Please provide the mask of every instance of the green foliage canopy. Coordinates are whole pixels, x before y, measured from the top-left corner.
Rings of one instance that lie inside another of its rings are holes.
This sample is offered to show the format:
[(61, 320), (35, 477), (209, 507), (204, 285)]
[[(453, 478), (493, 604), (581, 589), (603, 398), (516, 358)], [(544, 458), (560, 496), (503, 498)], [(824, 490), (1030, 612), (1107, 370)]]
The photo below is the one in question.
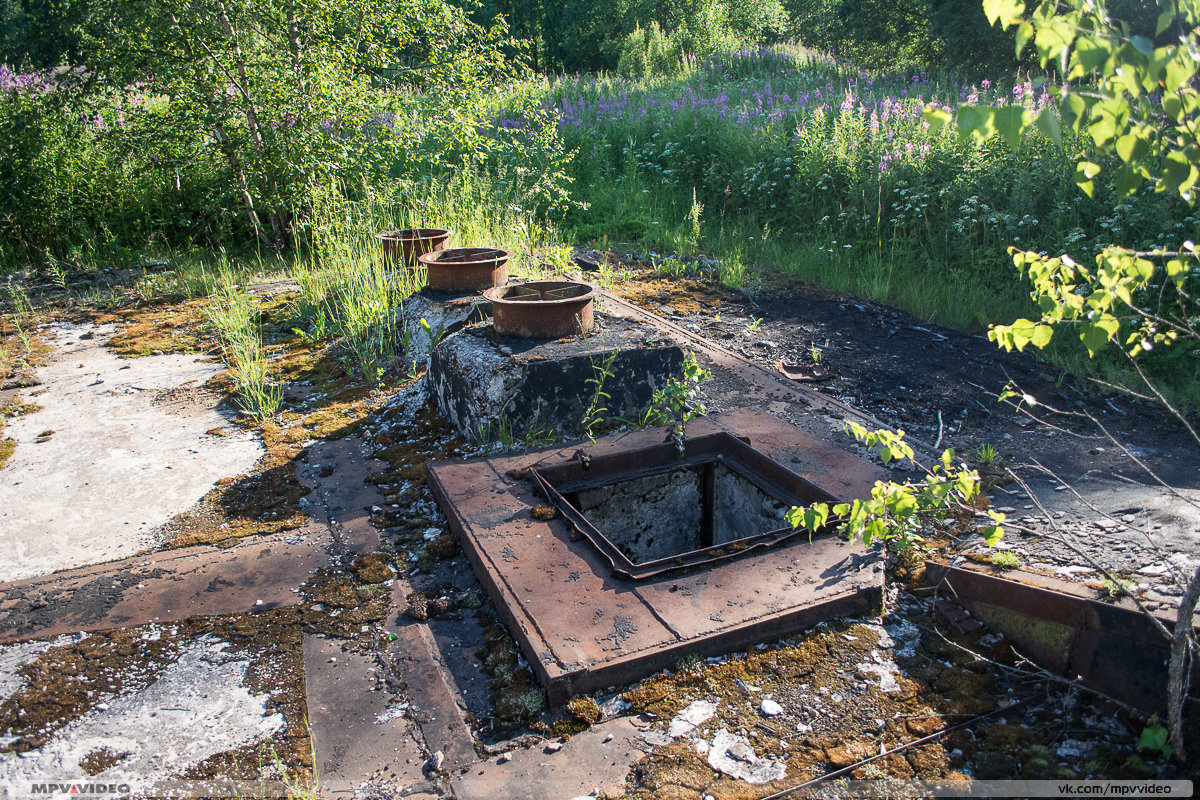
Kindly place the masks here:
[[(471, 22), (461, 9), (439, 0), (92, 0), (79, 24), (84, 69), (76, 76), (86, 83), (124, 94), (133, 113), (154, 113), (159, 137), (178, 136), (219, 152), (228, 165), (241, 204), (260, 241), (271, 247), (289, 244), (294, 232), (294, 215), (313, 189), (336, 179), (353, 183), (365, 173), (383, 171), (399, 156), (443, 160), (466, 153), (486, 152), (493, 143), (486, 134), (487, 91), (521, 69), (500, 48), (508, 33), (501, 24), (485, 29)], [(435, 144), (415, 153), (420, 139)]]

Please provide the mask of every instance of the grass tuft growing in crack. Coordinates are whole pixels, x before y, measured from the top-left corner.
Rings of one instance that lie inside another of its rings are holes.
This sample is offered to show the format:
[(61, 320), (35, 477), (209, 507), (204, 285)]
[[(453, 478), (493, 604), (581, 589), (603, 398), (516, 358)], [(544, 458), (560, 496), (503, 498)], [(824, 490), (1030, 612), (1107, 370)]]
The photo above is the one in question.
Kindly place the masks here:
[(224, 359), (231, 369), (237, 393), (237, 403), (245, 411), (255, 417), (263, 419), (275, 416), (282, 404), (283, 390), (273, 379), (263, 345), (261, 332), (255, 318), (254, 301), (240, 287), (225, 285), (218, 291), (208, 311), (208, 318), (219, 338)]
[(425, 277), (413, 269), (388, 269), (374, 234), (389, 227), (388, 215), (382, 203), (367, 201), (357, 203), (335, 202), (317, 203), (307, 245), (294, 261), (293, 272), (301, 293), (299, 313), (305, 327), (297, 332), (313, 341), (331, 339), (343, 349), (357, 373), (372, 386), (378, 384), (407, 350), (409, 334), (393, 316), (405, 298), (421, 287)]

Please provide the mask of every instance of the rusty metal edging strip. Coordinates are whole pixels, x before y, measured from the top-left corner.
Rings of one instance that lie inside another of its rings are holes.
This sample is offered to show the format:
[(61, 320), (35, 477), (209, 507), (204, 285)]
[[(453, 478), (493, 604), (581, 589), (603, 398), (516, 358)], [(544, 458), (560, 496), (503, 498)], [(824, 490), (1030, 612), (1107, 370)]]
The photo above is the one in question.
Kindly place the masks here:
[[(536, 469), (531, 468), (530, 474), (550, 502), (554, 504), (571, 526), (591, 542), (617, 576), (633, 581), (646, 580), (666, 573), (738, 558), (761, 549), (774, 546), (799, 535), (802, 531), (792, 528), (782, 528), (737, 540), (635, 564), (545, 479)], [(743, 545), (738, 550), (731, 547), (739, 544)], [(724, 552), (727, 547), (733, 552)]]
[[(686, 341), (691, 347), (704, 353), (716, 363), (743, 378), (764, 388), (779, 390), (799, 397), (809, 406), (835, 410), (854, 419), (870, 429), (884, 429), (895, 431), (893, 427), (860, 410), (819, 392), (808, 386), (784, 379), (755, 363), (703, 336), (693, 332), (625, 300), (606, 290), (602, 294), (604, 300), (620, 309), (623, 314), (632, 315), (669, 333), (676, 338)], [(905, 440), (928, 458), (938, 458), (932, 445), (909, 435)]]
[(864, 589), (851, 589), (812, 606), (794, 608), (745, 621), (700, 638), (690, 639), (681, 637), (669, 647), (629, 653), (625, 657), (599, 665), (562, 673), (545, 681), (551, 706), (560, 707), (575, 694), (597, 692), (632, 683), (664, 669), (684, 655), (695, 654), (704, 657), (735, 653), (758, 644), (794, 635), (823, 621), (877, 613), (883, 602), (883, 587), (877, 586)]
[[(529, 472), (539, 490), (578, 533), (587, 538), (619, 577), (631, 580), (644, 580), (670, 572), (737, 558), (764, 548), (772, 547), (801, 534), (803, 530), (793, 527), (783, 527), (725, 542), (643, 562), (635, 562), (577, 509), (542, 472), (545, 467), (530, 467)], [(807, 502), (796, 489), (797, 483), (812, 491), (814, 499), (832, 503), (840, 499), (763, 455), (739, 437), (726, 431), (691, 440), (684, 446), (697, 451), (686, 457), (627, 470), (605, 471), (601, 486), (706, 463), (721, 464), (733, 474), (747, 481), (774, 500), (795, 505)], [(642, 450), (601, 457), (607, 463), (648, 451)], [(833, 526), (827, 526), (820, 533), (827, 532)], [(652, 449), (661, 450), (666, 446), (660, 445)]]
[[(1138, 608), (1086, 597), (1077, 586), (1030, 573), (1020, 573), (1024, 581), (926, 560), (926, 584), (933, 588), (946, 587), (949, 597), (971, 611), (981, 621), (1006, 635), (1033, 661), (1052, 672), (1079, 680), (1083, 685), (1149, 713), (1165, 710), (1166, 662), (1170, 644)], [(1036, 628), (1038, 622), (1056, 625), (1069, 632), (1061, 642), (1040, 636)], [(1174, 629), (1172, 620), (1156, 617), (1169, 630)], [(1193, 687), (1200, 683), (1200, 675), (1193, 676)]]

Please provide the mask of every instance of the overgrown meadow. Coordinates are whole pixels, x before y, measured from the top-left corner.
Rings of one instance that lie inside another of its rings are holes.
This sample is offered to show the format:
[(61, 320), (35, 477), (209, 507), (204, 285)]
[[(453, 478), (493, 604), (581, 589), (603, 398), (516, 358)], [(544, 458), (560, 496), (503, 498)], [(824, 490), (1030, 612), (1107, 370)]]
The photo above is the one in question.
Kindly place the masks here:
[[(355, 159), (339, 180), (318, 190), (304, 216), (306, 253), (291, 261), (331, 294), (372, 261), (373, 231), (409, 225), (439, 225), (457, 230), (455, 243), (501, 245), (525, 254), (526, 269), (547, 269), (565, 263), (565, 248), (574, 243), (634, 243), (663, 272), (707, 278), (736, 288), (799, 280), (892, 303), (926, 318), (973, 330), (1031, 313), (1028, 291), (1005, 251), (1011, 245), (1089, 260), (1105, 243), (1137, 248), (1173, 247), (1200, 234), (1193, 208), (1145, 190), (1118, 204), (1112, 187), (1100, 183), (1090, 199), (1073, 183), (1074, 157), (1086, 144), (1068, 133), (1062, 148), (1031, 132), (1012, 148), (997, 136), (981, 144), (958, 136), (951, 125), (934, 133), (923, 112), (929, 105), (953, 111), (962, 103), (1018, 104), (1038, 112), (1048, 103), (1046, 92), (1032, 75), (969, 83), (946, 74), (865, 72), (789, 45), (686, 60), (673, 73), (633, 80), (605, 74), (530, 80), (495, 98), (491, 124), (474, 130), (463, 153), (441, 135), (422, 135), (423, 118), (397, 109), (394, 95), (380, 94), (381, 115), (368, 129), (335, 134)], [(167, 138), (150, 148), (149, 140), (169, 130), (159, 99), (128, 94), (95, 100), (85, 113), (62, 102), (44, 78), (0, 72), (0, 128), (10, 134), (0, 145), (0, 180), (13, 190), (0, 204), (0, 226), (8, 265), (62, 259), (94, 268), (131, 265), (153, 252), (200, 264), (218, 247), (241, 253), (250, 237), (225, 163), (210, 142)], [(1179, 349), (1151, 367), (1186, 395), (1194, 393), (1200, 354)], [(1090, 360), (1067, 342), (1048, 354), (1059, 365), (1121, 379), (1115, 365)], [(312, 278), (313, 255), (342, 282)], [(209, 285), (183, 276), (190, 292)]]
[[(1050, 101), (1044, 83), (1033, 76), (972, 82), (927, 72), (868, 73), (789, 46), (727, 53), (685, 66), (678, 76), (633, 82), (612, 76), (570, 76), (551, 85), (544, 105), (556, 111), (563, 140), (578, 153), (573, 163), (574, 195), (587, 207), (570, 215), (568, 228), (581, 240), (633, 240), (662, 255), (659, 268), (673, 274), (700, 274), (736, 287), (782, 276), (881, 300), (953, 326), (976, 330), (1032, 312), (1028, 291), (1006, 251), (1009, 246), (1072, 256), (1089, 263), (1103, 246), (1114, 244), (1137, 249), (1175, 248), (1200, 234), (1196, 210), (1172, 197), (1145, 190), (1117, 203), (1113, 186), (1100, 183), (1089, 198), (1074, 183), (1075, 155), (1088, 149), (1084, 137), (1067, 133), (1061, 148), (1034, 131), (1012, 148), (998, 136), (982, 143), (958, 135), (952, 125), (935, 132), (923, 112), (930, 106), (955, 113), (961, 104), (1020, 105), (1039, 113)], [(1150, 359), (1152, 370), (1194, 403), (1200, 353), (1181, 350)], [(1069, 369), (1124, 379), (1115, 361), (1088, 359), (1082, 349), (1063, 339), (1048, 356)]]
[(1026, 295), (1004, 250), (1010, 245), (1070, 253), (1086, 259), (1106, 243), (1137, 247), (1172, 246), (1194, 235), (1200, 223), (1187, 206), (1147, 192), (1118, 205), (1107, 186), (1088, 199), (1073, 183), (1074, 155), (1084, 147), (1081, 140), (1068, 140), (1061, 149), (1039, 135), (1027, 135), (1015, 150), (996, 138), (980, 146), (947, 128), (933, 134), (922, 110), (928, 105), (954, 110), (961, 103), (1019, 104), (1040, 112), (1049, 98), (1033, 79), (973, 84), (927, 73), (869, 74), (783, 46), (714, 57), (679, 77), (634, 83), (615, 77), (577, 77), (555, 82), (546, 103), (558, 112), (563, 139), (579, 153), (574, 162), (575, 196), (590, 206), (570, 219), (580, 238), (623, 237), (682, 254), (709, 253), (723, 263), (717, 277), (735, 285), (773, 271), (892, 301), (922, 315), (968, 328), (1013, 315)]

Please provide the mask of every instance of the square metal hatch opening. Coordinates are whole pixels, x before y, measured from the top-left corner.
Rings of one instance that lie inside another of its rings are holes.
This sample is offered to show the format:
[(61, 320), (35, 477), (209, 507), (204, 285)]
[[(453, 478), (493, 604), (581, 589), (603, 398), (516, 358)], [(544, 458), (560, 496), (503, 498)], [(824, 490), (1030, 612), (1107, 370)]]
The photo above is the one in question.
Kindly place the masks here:
[(543, 493), (610, 564), (615, 574), (628, 579), (646, 579), (667, 571), (702, 566), (777, 544), (798, 534), (785, 519), (790, 506), (835, 501), (834, 497), (756, 450), (745, 441), (724, 431), (687, 440), (682, 455), (671, 445), (664, 444), (531, 469), (531, 475)]
[[(651, 577), (634, 579), (615, 574), (611, 561), (560, 512), (550, 519), (535, 510), (547, 503), (534, 472), (559, 490), (608, 471), (620, 483), (671, 471), (710, 445), (725, 454), (714, 462), (714, 480), (726, 470), (758, 487), (747, 496), (761, 500), (763, 491), (772, 504), (804, 500), (805, 483), (839, 499), (866, 497), (884, 473), (875, 465), (761, 411), (747, 409), (687, 422), (686, 439), (692, 446), (681, 463), (665, 440), (666, 427), (618, 433), (594, 442), (429, 466), (429, 485), (499, 615), (547, 692), (550, 704), (558, 707), (577, 694), (622, 685), (650, 674), (686, 654), (717, 655), (789, 634), (823, 620), (877, 610), (882, 597), (883, 569), (881, 552), (833, 535), (792, 534), (774, 545), (733, 549), (737, 539), (723, 545), (728, 557), (707, 555), (690, 568), (681, 568), (670, 555), (671, 568)], [(788, 484), (769, 462), (789, 465), (783, 472), (800, 476), (804, 484)], [(735, 455), (748, 438), (764, 462)], [(700, 457), (689, 469), (707, 461)]]

